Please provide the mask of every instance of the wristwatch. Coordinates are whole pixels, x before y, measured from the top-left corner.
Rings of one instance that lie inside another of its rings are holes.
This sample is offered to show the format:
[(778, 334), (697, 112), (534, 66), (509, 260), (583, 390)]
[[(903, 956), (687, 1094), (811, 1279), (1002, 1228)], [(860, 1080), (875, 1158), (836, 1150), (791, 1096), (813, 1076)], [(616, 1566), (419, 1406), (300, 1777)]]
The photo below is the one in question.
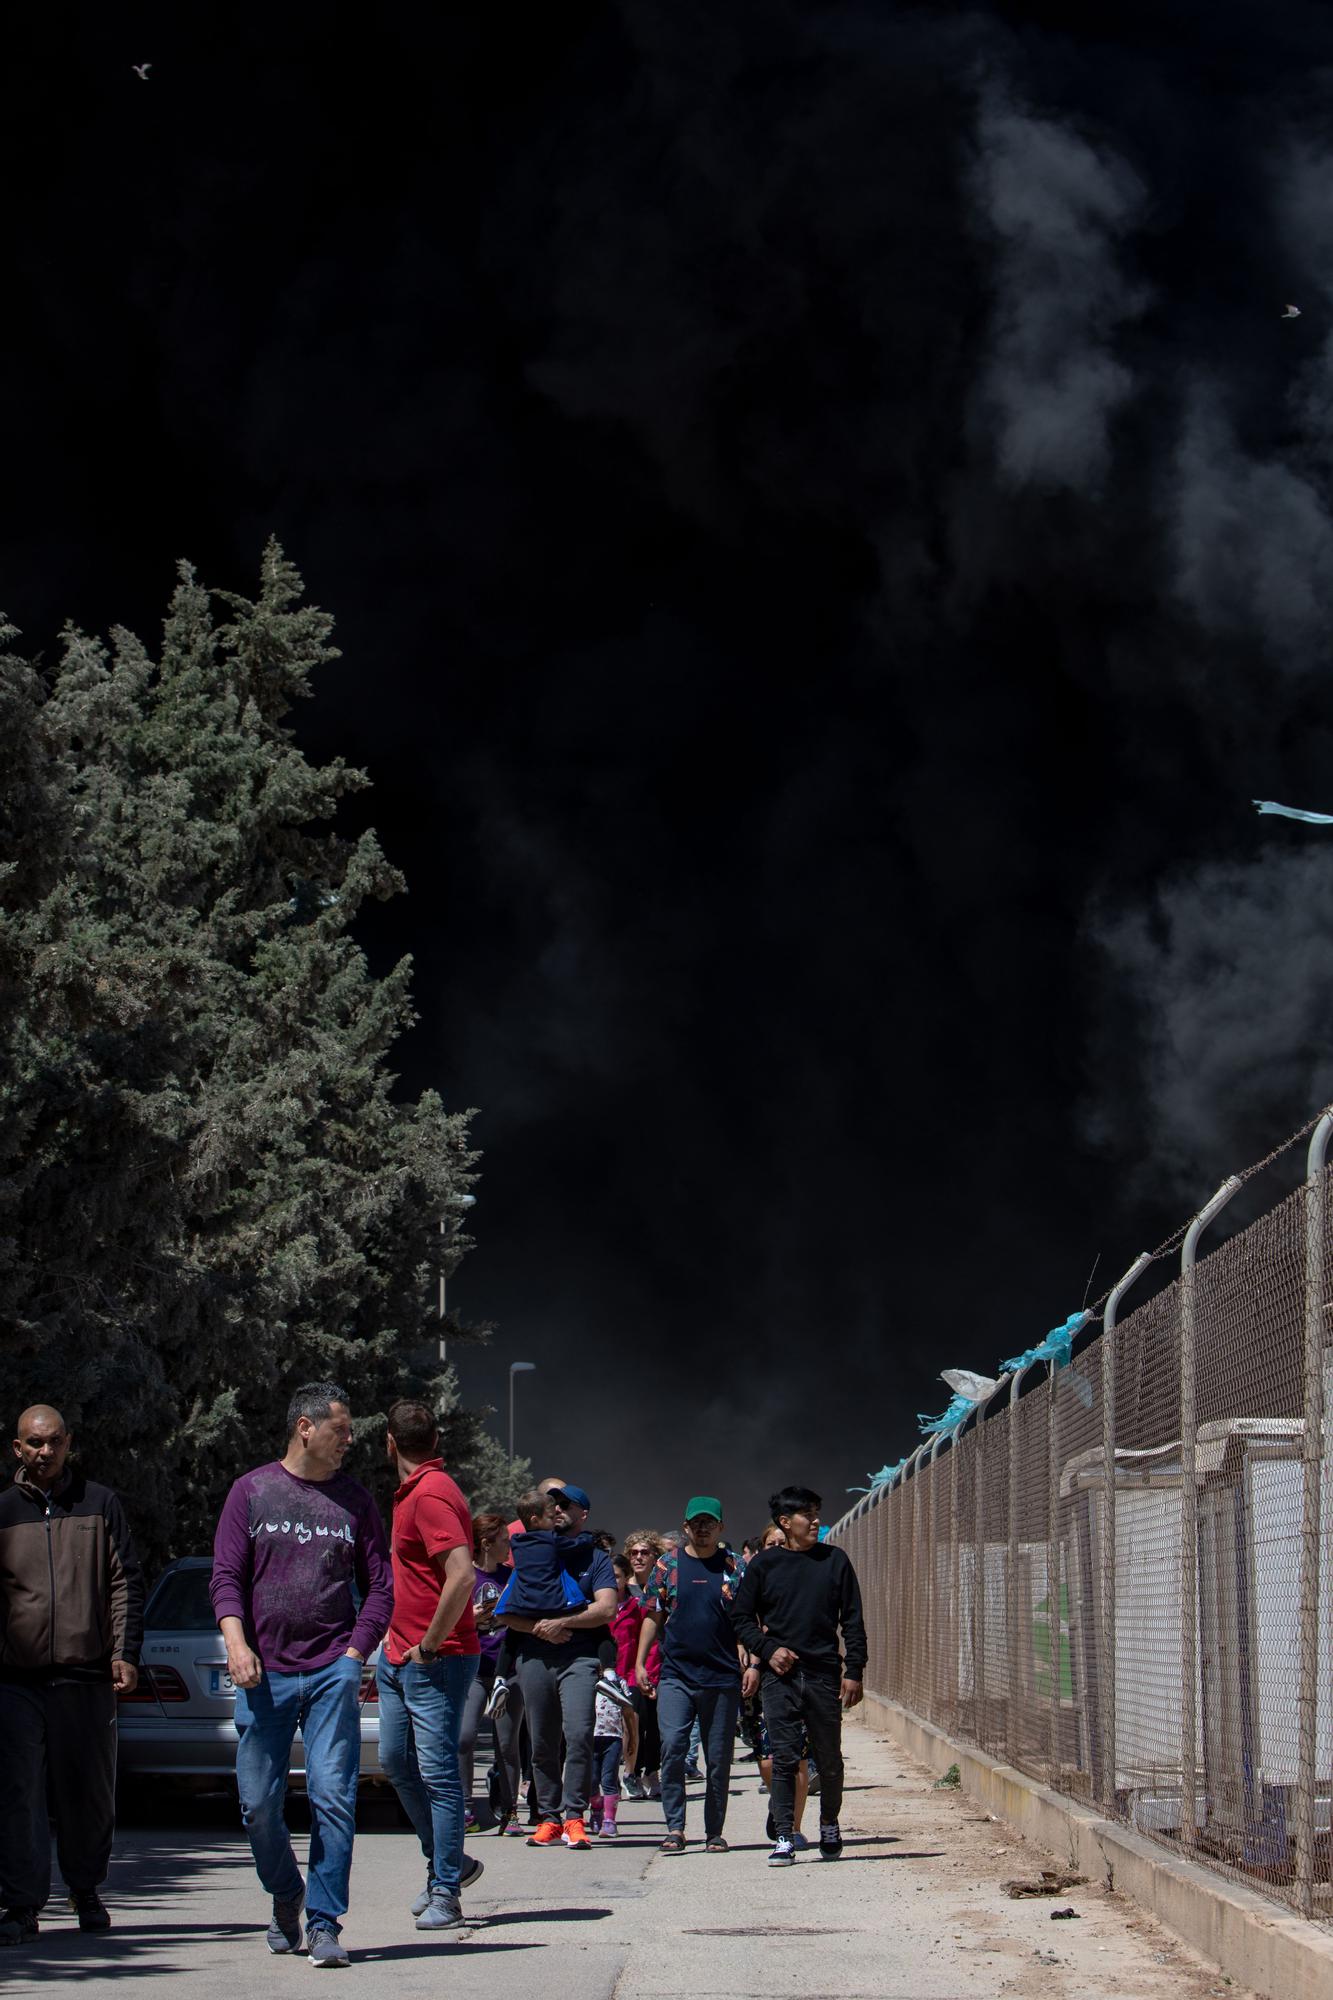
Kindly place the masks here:
[(434, 1664), (440, 1656), (440, 1649), (428, 1649), (422, 1644), (418, 1644), (418, 1651), (422, 1664)]

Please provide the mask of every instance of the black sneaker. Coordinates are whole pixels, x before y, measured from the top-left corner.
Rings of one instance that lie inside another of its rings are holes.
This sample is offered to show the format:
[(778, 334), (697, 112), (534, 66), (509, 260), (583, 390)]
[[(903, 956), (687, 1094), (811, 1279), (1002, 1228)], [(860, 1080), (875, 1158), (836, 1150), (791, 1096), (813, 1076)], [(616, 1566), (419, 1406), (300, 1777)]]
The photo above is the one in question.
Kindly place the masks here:
[(795, 1857), (794, 1845), (790, 1838), (780, 1836), (775, 1842), (768, 1860), (769, 1866), (783, 1866), (794, 1865)]
[(267, 1949), (274, 1955), (283, 1955), (300, 1951), (302, 1943), (302, 1929), (301, 1920), (305, 1898), (304, 1887), (294, 1899), (272, 1898), (272, 1920), (266, 1932)]
[(497, 1677), (491, 1689), (482, 1713), (486, 1719), (495, 1720), (503, 1717), (507, 1708), (509, 1683), (505, 1678)]
[(39, 1932), (37, 1909), (26, 1906), (9, 1906), (0, 1911), (0, 1947), (15, 1946), (31, 1941)]
[(843, 1849), (843, 1840), (838, 1822), (828, 1823), (821, 1822), (820, 1828), (819, 1847), (821, 1858), (827, 1860), (835, 1860), (841, 1856)]
[(479, 1859), (464, 1852), (462, 1860), (459, 1881), (460, 1889), (469, 1888), (475, 1884), (484, 1872), (484, 1863)]
[(616, 1674), (613, 1669), (607, 1668), (600, 1676), (597, 1687), (597, 1692), (605, 1696), (614, 1704), (626, 1710), (633, 1711), (635, 1707), (634, 1699), (627, 1682)]
[(69, 1899), (70, 1907), (77, 1916), (80, 1930), (86, 1932), (103, 1932), (111, 1929), (111, 1917), (96, 1890), (76, 1894), (71, 1892)]

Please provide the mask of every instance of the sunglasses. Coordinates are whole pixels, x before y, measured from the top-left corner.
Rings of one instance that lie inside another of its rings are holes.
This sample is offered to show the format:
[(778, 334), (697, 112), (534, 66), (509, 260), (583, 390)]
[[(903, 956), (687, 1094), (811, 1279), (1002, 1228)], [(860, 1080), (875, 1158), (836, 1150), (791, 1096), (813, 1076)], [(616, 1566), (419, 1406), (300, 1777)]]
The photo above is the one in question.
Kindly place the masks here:
[(632, 1557), (637, 1557), (650, 1555), (654, 1552), (649, 1546), (637, 1546), (628, 1551)]

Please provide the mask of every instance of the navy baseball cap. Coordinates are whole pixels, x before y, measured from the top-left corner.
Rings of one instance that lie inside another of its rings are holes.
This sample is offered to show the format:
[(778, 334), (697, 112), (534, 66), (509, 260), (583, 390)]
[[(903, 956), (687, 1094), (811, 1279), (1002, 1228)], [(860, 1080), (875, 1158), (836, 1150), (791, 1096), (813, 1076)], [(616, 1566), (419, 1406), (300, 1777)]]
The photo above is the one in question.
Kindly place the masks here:
[(590, 1510), (591, 1504), (589, 1495), (577, 1485), (567, 1484), (561, 1488), (549, 1489), (549, 1498), (556, 1500), (567, 1500), (586, 1510)]

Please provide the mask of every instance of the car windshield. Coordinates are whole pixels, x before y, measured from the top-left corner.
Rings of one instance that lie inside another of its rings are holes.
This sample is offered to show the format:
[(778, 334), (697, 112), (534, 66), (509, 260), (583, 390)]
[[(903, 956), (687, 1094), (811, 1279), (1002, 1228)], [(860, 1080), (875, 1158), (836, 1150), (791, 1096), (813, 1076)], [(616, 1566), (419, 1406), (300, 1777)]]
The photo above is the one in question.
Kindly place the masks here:
[(210, 1565), (172, 1570), (161, 1578), (146, 1608), (145, 1623), (150, 1629), (172, 1631), (213, 1631), (218, 1623), (209, 1597)]

